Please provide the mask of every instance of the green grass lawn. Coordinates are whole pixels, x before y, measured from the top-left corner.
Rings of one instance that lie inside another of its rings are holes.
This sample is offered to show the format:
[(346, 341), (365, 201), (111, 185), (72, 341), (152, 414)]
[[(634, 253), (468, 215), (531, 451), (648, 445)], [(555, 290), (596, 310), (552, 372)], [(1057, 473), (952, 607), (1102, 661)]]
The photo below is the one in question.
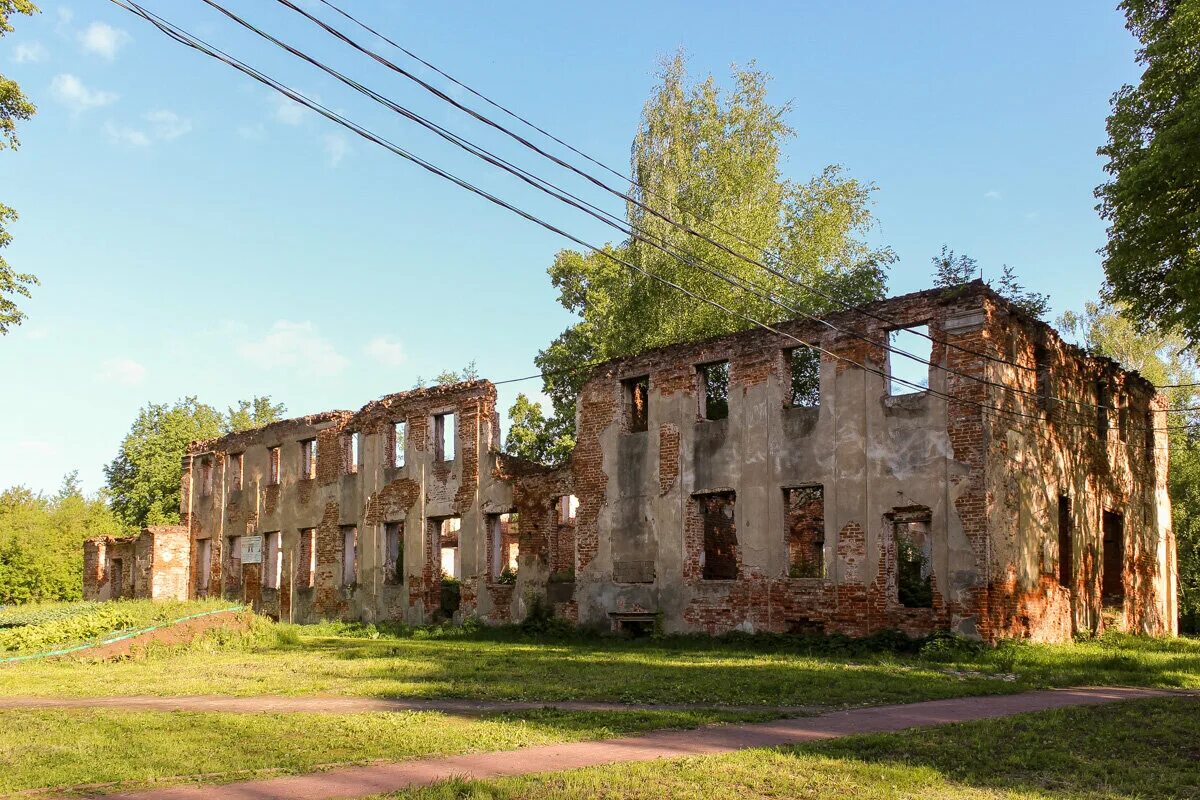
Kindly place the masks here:
[(679, 800), (708, 800), (712, 798), (807, 798), (817, 800), (908, 798), (927, 800), (1101, 799), (1200, 798), (1200, 699), (1179, 697), (1048, 712), (885, 735), (870, 735), (773, 750), (752, 750), (730, 755), (612, 766), (485, 782), (454, 781), (387, 797), (420, 800), (595, 798), (630, 800), (670, 797)]
[(726, 721), (763, 719), (764, 715), (705, 712), (647, 712), (571, 713), (547, 710), (464, 718), (426, 712), (340, 714), (299, 713), (258, 714), (122, 711), (105, 710), (0, 710), (0, 795), (33, 789), (58, 790), (96, 785), (96, 791), (114, 792), (148, 784), (163, 785), (190, 782), (215, 783), (297, 773), (379, 760), (396, 761), (428, 755), (511, 749), (532, 745), (613, 737), (667, 727), (686, 728)]
[(306, 694), (542, 700), (574, 699), (676, 703), (849, 706), (1019, 691), (1035, 687), (1101, 684), (1200, 688), (1200, 640), (1152, 640), (1121, 636), (1061, 646), (1014, 645), (992, 650), (939, 650), (924, 656), (865, 651), (844, 643), (781, 639), (645, 639), (574, 638), (544, 641), (524, 638), (510, 631), (383, 632), (359, 625), (277, 626), (263, 623), (252, 636), (221, 634), (189, 647), (152, 652), (140, 659), (99, 662), (69, 660), (25, 662), (0, 666), (0, 695), (91, 696), (149, 693), (161, 695), (218, 694)]

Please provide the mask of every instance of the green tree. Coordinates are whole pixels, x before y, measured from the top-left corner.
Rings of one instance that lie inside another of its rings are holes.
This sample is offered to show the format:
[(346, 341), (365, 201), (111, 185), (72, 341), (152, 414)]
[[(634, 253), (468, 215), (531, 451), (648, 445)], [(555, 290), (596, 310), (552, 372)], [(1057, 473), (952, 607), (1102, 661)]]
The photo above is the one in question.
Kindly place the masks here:
[(75, 472), (65, 476), (61, 490), (49, 497), (34, 493), (23, 487), (15, 487), (0, 493), (0, 604), (80, 599), (82, 595), (82, 541), (95, 536), (119, 534), (123, 528), (101, 496), (85, 496), (80, 489)]
[[(890, 249), (873, 249), (862, 239), (872, 222), (869, 206), (874, 186), (847, 176), (841, 168), (832, 165), (807, 182), (795, 183), (780, 176), (781, 145), (794, 134), (785, 121), (789, 107), (771, 105), (767, 99), (768, 75), (753, 68), (733, 70), (733, 90), (723, 94), (713, 78), (689, 86), (681, 55), (664, 64), (661, 81), (644, 108), (630, 157), (636, 200), (660, 213), (685, 223), (732, 250), (772, 265), (785, 275), (853, 304), (877, 298), (884, 292), (887, 266), (895, 259)], [(534, 438), (543, 442), (573, 435), (575, 399), (589, 364), (668, 344), (728, 333), (751, 324), (637, 273), (600, 254), (564, 250), (548, 270), (562, 305), (580, 317), (536, 357), (555, 415), (544, 423), (555, 433)], [(753, 284), (786, 304), (813, 314), (828, 310), (832, 303), (675, 227), (634, 203), (627, 203), (626, 221), (655, 243), (664, 243), (691, 261), (708, 265)], [(777, 306), (739, 290), (635, 237), (606, 245), (606, 252), (764, 323), (794, 316)], [(528, 420), (530, 408), (518, 411)]]
[(119, 519), (130, 528), (159, 524), (173, 524), (179, 522), (181, 463), (189, 442), (220, 436), (226, 420), (214, 407), (198, 402), (196, 397), (186, 397), (172, 405), (151, 403), (142, 408), (121, 445), (117, 457), (104, 469), (113, 510)]
[[(480, 374), (478, 370), (476, 360), (472, 359), (461, 371), (445, 370), (433, 378), (431, 385), (436, 386), (446, 385), (463, 382), (475, 381), (480, 379)], [(429, 383), (423, 377), (417, 376), (413, 389), (426, 388)]]
[(1108, 241), (1102, 252), (1111, 298), (1119, 301), (1140, 325), (1164, 332), (1181, 332), (1193, 345), (1200, 341), (1200, 56), (1200, 3), (1195, 0), (1121, 0), (1127, 27), (1140, 43), (1136, 58), (1144, 69), (1138, 86), (1125, 85), (1113, 95), (1107, 126), (1108, 142), (1097, 151), (1108, 159), (1105, 170), (1112, 178), (1095, 190), (1100, 214), (1109, 223)]
[[(0, 150), (19, 147), (19, 140), (16, 134), (16, 123), (30, 118), (36, 111), (36, 107), (29, 101), (15, 81), (0, 75)], [(26, 316), (13, 300), (16, 295), (31, 297), (30, 287), (38, 283), (36, 277), (30, 274), (16, 272), (0, 254), (0, 335), (6, 334), (11, 326), (19, 325)], [(0, 38), (12, 31), (10, 17), (15, 14), (32, 15), (39, 11), (29, 0), (0, 0)], [(0, 202), (0, 251), (11, 243), (12, 236), (6, 227), (17, 219), (17, 212)]]
[(179, 519), (181, 462), (189, 443), (261, 426), (280, 419), (286, 411), (285, 405), (273, 403), (268, 395), (243, 400), (223, 414), (193, 397), (186, 397), (172, 405), (151, 403), (142, 408), (122, 443), (117, 456), (105, 469), (108, 491), (114, 513), (127, 527), (136, 529), (147, 525), (176, 523)]
[(533, 461), (548, 464), (562, 464), (569, 456), (574, 443), (573, 437), (559, 426), (553, 426), (545, 418), (541, 405), (530, 400), (525, 394), (520, 393), (508, 413), (511, 422), (504, 450), (509, 454)]
[[(1027, 290), (1019, 281), (1012, 267), (1006, 264), (1002, 268), (1001, 277), (994, 283), (988, 280), (988, 285), (1019, 308), (1035, 318), (1042, 320), (1051, 308), (1048, 295)], [(939, 254), (931, 259), (934, 266), (934, 286), (950, 288), (958, 286), (979, 278), (981, 274), (976, 260), (964, 254), (959, 254), (943, 245)]]
[(272, 403), (270, 396), (256, 396), (251, 399), (239, 401), (237, 407), (228, 407), (222, 426), (222, 433), (233, 433), (261, 427), (273, 422), (281, 420), (286, 412), (286, 406), (282, 403)]
[[(1187, 339), (1178, 331), (1168, 331), (1165, 336), (1140, 333), (1121, 307), (1092, 301), (1079, 313), (1067, 312), (1058, 319), (1058, 327), (1091, 352), (1112, 358), (1128, 368), (1133, 369), (1159, 387), (1200, 382), (1200, 365), (1194, 352), (1187, 349)], [(1168, 489), (1172, 504), (1172, 521), (1178, 552), (1181, 627), (1190, 632), (1200, 632), (1200, 428), (1186, 428), (1200, 422), (1200, 413), (1180, 410), (1167, 414), (1168, 427), (1175, 428), (1167, 433), (1170, 449)], [(1172, 409), (1190, 409), (1200, 404), (1200, 390), (1192, 385), (1160, 389)]]

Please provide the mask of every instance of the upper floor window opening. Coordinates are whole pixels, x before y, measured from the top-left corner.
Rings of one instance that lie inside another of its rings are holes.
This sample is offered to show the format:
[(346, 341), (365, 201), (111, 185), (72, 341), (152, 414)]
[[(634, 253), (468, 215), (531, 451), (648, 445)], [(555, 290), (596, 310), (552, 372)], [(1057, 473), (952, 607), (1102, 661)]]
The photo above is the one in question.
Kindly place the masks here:
[(230, 468), (230, 490), (234, 492), (241, 491), (243, 487), (244, 467), (244, 453), (236, 453), (229, 456)]
[(788, 388), (788, 405), (792, 407), (818, 407), (820, 403), (820, 354), (817, 350), (806, 347), (799, 347), (784, 351), (789, 383)]
[(727, 418), (729, 413), (729, 388), (730, 366), (728, 360), (698, 366), (697, 370), (700, 386), (700, 406), (701, 418), (709, 420), (718, 420)]
[(887, 339), (889, 349), (886, 353), (886, 373), (888, 377), (888, 394), (893, 396), (920, 393), (928, 390), (931, 365), (932, 342), (929, 338), (929, 328), (927, 324), (922, 324), (889, 331)]
[(648, 430), (648, 402), (649, 376), (641, 376), (622, 381), (623, 409), (624, 428), (628, 432), (643, 432)]
[(393, 424), (392, 437), (392, 466), (400, 468), (405, 466), (405, 453), (407, 441), (407, 421), (398, 421)]
[(456, 460), (456, 416), (452, 411), (433, 416), (434, 426), (435, 456), (438, 461), (447, 462)]
[(268, 485), (279, 485), (281, 481), (281, 471), (280, 446), (269, 447), (269, 462)]
[(348, 434), (344, 437), (344, 446), (345, 470), (346, 474), (355, 474), (359, 471), (359, 467), (361, 462), (361, 432), (355, 431)]
[(311, 438), (300, 442), (302, 459), (301, 470), (301, 478), (307, 480), (314, 479), (316, 475), (317, 441)]

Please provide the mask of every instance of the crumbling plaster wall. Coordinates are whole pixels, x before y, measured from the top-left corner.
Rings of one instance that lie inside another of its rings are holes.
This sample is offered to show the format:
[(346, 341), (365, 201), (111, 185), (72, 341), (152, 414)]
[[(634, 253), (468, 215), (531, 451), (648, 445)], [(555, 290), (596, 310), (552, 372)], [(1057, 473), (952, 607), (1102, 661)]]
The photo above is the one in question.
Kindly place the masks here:
[[(1166, 484), (1167, 436), (1148, 429), (1166, 427), (1165, 402), (1150, 383), (1105, 358), (1093, 358), (1063, 341), (1046, 326), (1023, 318), (1001, 299), (987, 299), (988, 338), (1021, 367), (989, 362), (989, 380), (1021, 391), (991, 388), (988, 402), (1008, 412), (988, 414), (988, 522), (992, 540), (990, 618), (991, 635), (1059, 642), (1078, 632), (1098, 632), (1105, 625), (1100, 592), (1104, 559), (1103, 516), (1107, 510), (1124, 516), (1124, 601), (1111, 617), (1119, 629), (1158, 635), (1177, 633), (1175, 554)], [(1072, 547), (1069, 583), (1060, 583), (1059, 496), (1069, 498)], [(1106, 399), (1096, 394), (1097, 381), (1107, 386)], [(1098, 414), (1105, 416), (1105, 432), (1098, 426)], [(1039, 389), (1039, 362), (1042, 366), (1042, 385)]]
[[(430, 546), (427, 527), (430, 519), (460, 516), (461, 606), (457, 616), (492, 613), (490, 595), (479, 595), (487, 557), (486, 510), (512, 508), (511, 485), (495, 480), (490, 468), (499, 437), (494, 387), (485, 380), (389, 395), (354, 412), (336, 411), (278, 423), (191, 446), (184, 462), (184, 511), (194, 539), (211, 539), (210, 586), (280, 618), (309, 621), (325, 618), (404, 621), (415, 624), (433, 621), (441, 605), (440, 554)], [(281, 531), (283, 564), (278, 588), (267, 588), (261, 565), (240, 564), (240, 576), (223, 579), (231, 536), (259, 535)], [(404, 582), (391, 580), (384, 567), (387, 524), (404, 523)], [(454, 460), (441, 462), (436, 456), (432, 417), (453, 412), (456, 424)], [(347, 586), (342, 582), (343, 528), (358, 527), (358, 581)], [(316, 565), (314, 586), (307, 586), (307, 564), (302, 562), (300, 536), (305, 529), (316, 530)], [(315, 478), (303, 477), (301, 441), (317, 439)], [(394, 423), (407, 422), (404, 466), (393, 465)], [(348, 469), (346, 437), (359, 433), (359, 465)], [(280, 484), (269, 484), (271, 447), (280, 447)], [(242, 453), (242, 490), (232, 491), (233, 454)], [(203, 493), (203, 459), (214, 460), (212, 493)]]
[[(84, 563), (83, 594), (85, 600), (102, 601), (120, 599), (186, 599), (188, 595), (190, 545), (187, 528), (180, 526), (152, 526), (131, 537), (98, 537), (84, 541)], [(120, 564), (120, 576), (115, 575), (118, 560)]]
[[(816, 628), (862, 634), (888, 626), (919, 632), (938, 626), (978, 634), (980, 589), (987, 575), (980, 519), (965, 527), (960, 502), (982, 493), (982, 451), (963, 447), (948, 424), (946, 401), (927, 393), (889, 398), (884, 378), (823, 355), (819, 408), (787, 408), (788, 375), (783, 354), (796, 341), (754, 330), (714, 340), (668, 348), (610, 364), (588, 382), (581, 396), (579, 442), (572, 462), (579, 499), (577, 600), (580, 621), (606, 627), (612, 615), (659, 614), (668, 631), (787, 630)], [(894, 563), (889, 558), (892, 510), (915, 506), (929, 508), (936, 545), (933, 553), (934, 609), (903, 609), (895, 599)], [(704, 580), (699, 575), (696, 531), (689, 531), (689, 505), (697, 493), (733, 490), (740, 570), (737, 580)], [(784, 487), (822, 484), (825, 494), (825, 578), (788, 578)], [(939, 294), (928, 293), (886, 303), (886, 314), (900, 324), (930, 324), (933, 335), (953, 341), (973, 333), (945, 325), (947, 320), (974, 312), (981, 302), (974, 295), (947, 302)], [(849, 336), (828, 333), (816, 324), (785, 323), (785, 332), (882, 371), (886, 363), (885, 349)], [(695, 366), (721, 360), (731, 364), (728, 419), (702, 420)], [(649, 427), (644, 433), (622, 429), (622, 381), (649, 374)], [(843, 315), (844, 326), (880, 340), (887, 335), (882, 322), (860, 315)], [(933, 369), (930, 387), (951, 394), (964, 390)], [(974, 428), (964, 440), (978, 436), (979, 415), (959, 412)], [(982, 516), (981, 497), (965, 513)], [(947, 356), (935, 347), (935, 363)]]

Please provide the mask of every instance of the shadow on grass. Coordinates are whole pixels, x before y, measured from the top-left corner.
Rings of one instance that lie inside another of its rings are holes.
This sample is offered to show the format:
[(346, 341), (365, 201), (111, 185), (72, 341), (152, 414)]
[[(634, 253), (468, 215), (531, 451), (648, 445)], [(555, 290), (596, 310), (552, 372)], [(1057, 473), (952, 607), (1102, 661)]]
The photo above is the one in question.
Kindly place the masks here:
[(328, 675), (337, 676), (337, 663), (352, 663), (357, 695), (556, 701), (585, 700), (628, 702), (844, 706), (907, 702), (956, 696), (1009, 693), (1033, 688), (1080, 685), (1200, 687), (1200, 643), (1193, 640), (1158, 640), (1116, 635), (1096, 641), (1054, 646), (1008, 643), (996, 650), (942, 640), (920, 652), (901, 643), (897, 653), (875, 644), (835, 637), (733, 637), (722, 639), (687, 637), (635, 640), (583, 636), (535, 640), (507, 630), (438, 630), (419, 636), (407, 629), (396, 635), (370, 626), (340, 623), (298, 629), (303, 635), (285, 636), (273, 649), (314, 655), (329, 666)]
[(813, 755), (864, 763), (904, 767), (926, 767), (959, 784), (984, 789), (1051, 793), (1056, 798), (1133, 798), (1200, 797), (1200, 698), (1182, 696), (1019, 715), (1011, 718), (956, 724), (902, 733), (861, 736), (783, 749), (799, 761)]

